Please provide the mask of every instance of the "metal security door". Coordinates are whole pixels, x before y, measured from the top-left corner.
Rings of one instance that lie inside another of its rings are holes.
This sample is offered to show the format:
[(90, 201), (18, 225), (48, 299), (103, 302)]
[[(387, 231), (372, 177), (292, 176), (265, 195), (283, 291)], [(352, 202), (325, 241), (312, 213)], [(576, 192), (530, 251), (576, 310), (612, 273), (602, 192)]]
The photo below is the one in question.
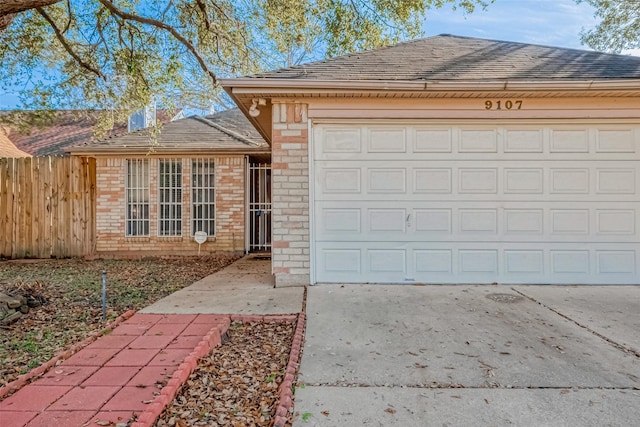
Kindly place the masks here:
[(266, 251), (271, 251), (271, 165), (267, 163), (249, 163), (249, 222), (248, 226), (249, 242), (249, 252)]

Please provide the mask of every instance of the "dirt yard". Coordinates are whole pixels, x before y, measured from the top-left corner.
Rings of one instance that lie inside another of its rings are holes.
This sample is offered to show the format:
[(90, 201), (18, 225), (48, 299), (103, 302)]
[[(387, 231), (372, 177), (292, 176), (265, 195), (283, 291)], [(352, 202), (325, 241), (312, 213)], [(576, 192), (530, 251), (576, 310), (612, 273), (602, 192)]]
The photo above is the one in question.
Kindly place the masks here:
[[(0, 387), (51, 358), (59, 351), (86, 338), (91, 332), (99, 330), (119, 315), (130, 309), (137, 310), (218, 270), (234, 261), (237, 257), (220, 255), (216, 256), (165, 258), (153, 258), (138, 260), (101, 260), (89, 261), (78, 259), (0, 261), (0, 292), (14, 296), (25, 296), (32, 307), (28, 313), (10, 325), (0, 326)], [(101, 274), (104, 269), (107, 273), (107, 320), (102, 321), (101, 296)]]

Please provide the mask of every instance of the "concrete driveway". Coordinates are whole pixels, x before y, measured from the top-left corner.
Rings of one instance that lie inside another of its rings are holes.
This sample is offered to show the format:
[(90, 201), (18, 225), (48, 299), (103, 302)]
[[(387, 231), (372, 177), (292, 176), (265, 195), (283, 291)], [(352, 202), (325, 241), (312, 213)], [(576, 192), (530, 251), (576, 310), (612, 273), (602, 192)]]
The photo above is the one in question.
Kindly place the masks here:
[(632, 426), (640, 424), (640, 287), (471, 286), (436, 286), (322, 285), (308, 288), (306, 339), (299, 377), (304, 386), (296, 390), (294, 426), (619, 426)]

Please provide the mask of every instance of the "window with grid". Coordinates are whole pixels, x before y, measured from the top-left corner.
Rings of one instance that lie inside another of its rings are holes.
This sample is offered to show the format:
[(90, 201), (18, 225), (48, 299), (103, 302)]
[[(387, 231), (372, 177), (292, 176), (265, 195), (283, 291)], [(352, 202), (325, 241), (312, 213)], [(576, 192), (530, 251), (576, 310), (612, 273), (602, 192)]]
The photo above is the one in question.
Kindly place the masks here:
[(159, 181), (158, 185), (159, 191), (159, 203), (158, 236), (182, 236), (182, 164), (181, 159), (159, 159)]
[(191, 233), (192, 237), (197, 231), (204, 231), (210, 236), (215, 236), (215, 186), (214, 159), (192, 159), (192, 178), (191, 182), (192, 188), (192, 208)]
[(126, 159), (126, 166), (125, 192), (126, 196), (126, 236), (149, 236), (149, 159)]

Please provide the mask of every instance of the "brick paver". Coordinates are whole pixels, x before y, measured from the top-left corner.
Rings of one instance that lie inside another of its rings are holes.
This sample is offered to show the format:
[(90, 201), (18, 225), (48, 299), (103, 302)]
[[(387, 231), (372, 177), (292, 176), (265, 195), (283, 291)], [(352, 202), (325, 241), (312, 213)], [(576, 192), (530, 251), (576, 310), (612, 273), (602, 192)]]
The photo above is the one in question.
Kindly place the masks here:
[(38, 415), (38, 412), (18, 411), (0, 411), (0, 424), (4, 427), (20, 427), (24, 426), (32, 419)]
[(64, 426), (81, 426), (88, 422), (96, 411), (89, 411), (73, 410), (71, 411), (48, 411), (39, 415), (26, 425), (29, 427), (41, 427)]
[(89, 424), (82, 427), (97, 427), (101, 426), (104, 427), (105, 425), (110, 426), (115, 426), (119, 423), (126, 423), (136, 414), (135, 411), (101, 411), (91, 417)]
[(119, 411), (128, 410), (138, 412), (138, 413), (144, 411), (147, 407), (159, 393), (160, 389), (154, 386), (142, 387), (133, 387), (127, 386), (120, 389), (117, 394), (112, 397), (102, 408), (102, 410), (109, 411)]
[(113, 330), (51, 369), (38, 379), (20, 389), (0, 402), (0, 427), (32, 427), (47, 426), (84, 427), (123, 423), (143, 413), (160, 393), (161, 388), (167, 383), (180, 364), (189, 356), (212, 328), (228, 324), (229, 316), (216, 316), (136, 314)]
[(100, 368), (97, 366), (69, 366), (65, 365), (56, 367), (47, 372), (43, 376), (38, 382), (39, 385), (68, 385), (75, 386), (80, 384), (92, 375), (96, 371)]
[(140, 371), (140, 367), (137, 366), (127, 367), (118, 366), (120, 367), (103, 367), (83, 382), (81, 386), (109, 386), (125, 384)]

